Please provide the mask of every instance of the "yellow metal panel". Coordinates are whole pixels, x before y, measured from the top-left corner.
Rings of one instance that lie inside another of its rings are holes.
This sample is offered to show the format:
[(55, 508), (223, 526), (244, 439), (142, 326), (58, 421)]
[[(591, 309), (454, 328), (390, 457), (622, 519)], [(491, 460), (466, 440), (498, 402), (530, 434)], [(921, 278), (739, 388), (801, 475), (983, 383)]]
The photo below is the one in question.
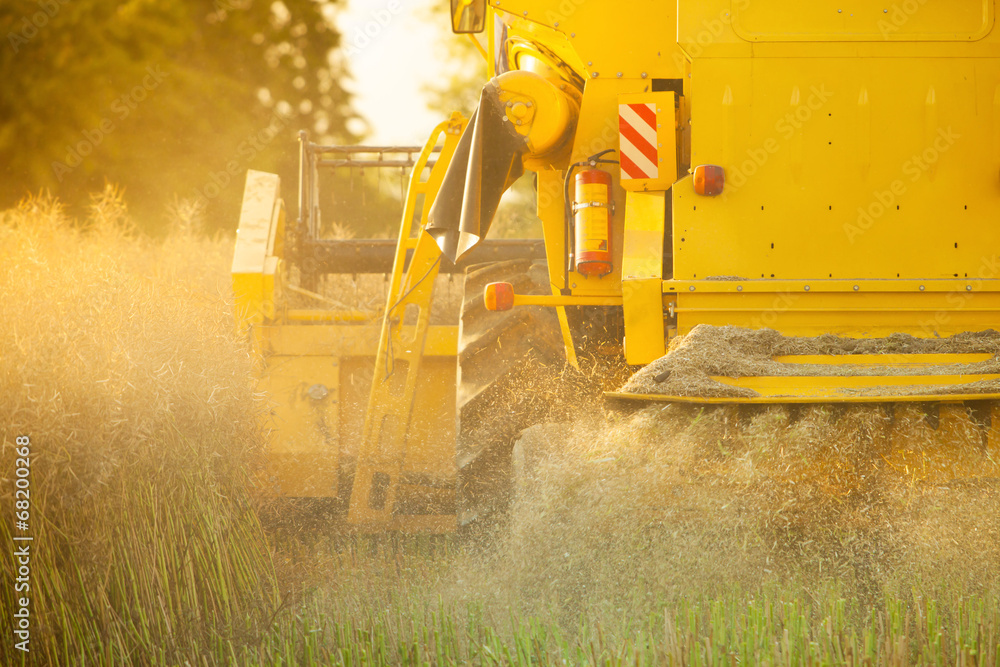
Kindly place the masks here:
[(237, 316), (244, 323), (258, 322), (274, 315), (274, 282), (278, 264), (277, 254), (283, 246), (284, 209), (280, 197), (280, 178), (276, 175), (249, 169), (248, 173), (231, 269)]
[(598, 2), (579, 0), (494, 0), (490, 4), (496, 9), (502, 10), (504, 19), (516, 25), (522, 22), (533, 22), (557, 30), (567, 36), (569, 43), (584, 62), (588, 78), (640, 78), (644, 74), (649, 78), (680, 78), (683, 68), (683, 57), (673, 38), (676, 22), (676, 2), (650, 2), (646, 0), (623, 0), (616, 2)]
[[(268, 452), (267, 475), (277, 494), (292, 497), (336, 497), (338, 492), (339, 414), (339, 363), (335, 357), (290, 357), (279, 356), (269, 358), (267, 371), (261, 381), (261, 388), (272, 400), (271, 412), (273, 431)], [(310, 396), (310, 388), (320, 384), (326, 391), (325, 395), (317, 389)]]
[(631, 365), (641, 365), (651, 363), (665, 354), (665, 335), (664, 331), (662, 294), (659, 288), (660, 279), (637, 279), (623, 282), (625, 341), (624, 347), (626, 362)]
[(626, 211), (624, 225), (622, 272), (623, 280), (654, 278), (662, 278), (663, 254), (663, 238), (665, 223), (665, 194), (661, 192), (628, 192), (626, 196)]
[[(728, 279), (680, 280), (664, 280), (664, 293), (706, 292), (711, 293), (799, 293), (805, 296), (809, 293), (835, 293), (852, 292), (859, 296), (871, 293), (878, 294), (892, 292), (929, 294), (933, 293), (950, 294), (948, 302), (953, 306), (966, 305), (973, 294), (1000, 292), (1000, 279), (988, 279), (980, 277), (962, 279), (896, 280), (841, 280), (829, 279), (803, 280), (737, 279), (733, 277)], [(1000, 255), (996, 265), (1000, 269)]]
[[(681, 48), (691, 59), (708, 58), (837, 57), (859, 61), (867, 58), (996, 57), (1000, 48), (1000, 34), (991, 29), (995, 22), (994, 0), (960, 0), (966, 11), (952, 12), (951, 4), (942, 0), (898, 2), (875, 6), (866, 0), (862, 4), (842, 5), (829, 9), (828, 2), (784, 4), (785, 17), (764, 17), (764, 12), (779, 12), (780, 0), (768, 0), (760, 4), (755, 0), (679, 0), (678, 35)], [(782, 33), (764, 24), (771, 19), (776, 23), (782, 21), (790, 32)], [(988, 14), (979, 13), (973, 4)], [(822, 41), (826, 37), (833, 41)]]
[(347, 310), (335, 311), (311, 309), (291, 309), (283, 312), (283, 318), (288, 321), (319, 322), (364, 322), (374, 320), (373, 313), (367, 311)]
[(804, 41), (939, 40), (966, 41), (980, 39), (990, 32), (993, 25), (993, 0), (955, 0), (941, 1), (913, 0), (909, 3), (886, 3), (882, 0), (855, 0), (847, 5), (841, 0), (813, 0), (790, 7), (786, 0), (737, 0), (733, 5), (735, 33), (749, 41)]
[(880, 59), (699, 59), (692, 65), (693, 164), (719, 164), (726, 169), (726, 187), (721, 197), (696, 196), (689, 177), (674, 187), (675, 277), (686, 279), (731, 275), (746, 278), (988, 278), (1000, 276), (995, 256), (987, 250), (1000, 247), (1000, 197), (1000, 159), (992, 142), (998, 133), (994, 104), (1000, 85), (1000, 61), (991, 59), (884, 58)]
[(663, 319), (662, 272), (662, 255), (665, 208), (665, 194), (660, 192), (627, 192), (622, 267), (622, 291), (625, 333), (625, 353), (627, 363), (634, 365), (650, 363), (665, 354), (665, 339)]
[[(283, 325), (262, 327), (266, 334), (269, 352), (278, 355), (320, 356), (334, 354), (342, 357), (365, 356), (374, 356), (378, 350), (381, 328), (376, 325)], [(457, 353), (458, 326), (432, 325), (428, 328), (423, 350), (424, 356), (437, 357), (454, 357)], [(414, 339), (414, 328), (408, 325), (400, 328), (403, 340)]]
[(657, 178), (649, 179), (628, 178), (624, 172), (620, 173), (622, 186), (628, 191), (663, 191), (669, 189), (677, 178), (676, 125), (677, 125), (676, 94), (671, 91), (635, 93), (618, 95), (618, 105), (641, 104), (654, 104), (656, 119), (656, 144), (658, 174)]
[(829, 333), (853, 337), (883, 337), (899, 332), (921, 337), (943, 337), (967, 331), (981, 331), (995, 327), (1000, 317), (1000, 291), (967, 291), (963, 288), (950, 291), (889, 291), (870, 292), (871, 283), (860, 283), (858, 292), (851, 287), (842, 287), (842, 291), (798, 290), (749, 291), (749, 282), (741, 293), (734, 290), (742, 285), (728, 285), (729, 292), (708, 291), (719, 284), (707, 280), (694, 291), (678, 291), (675, 308), (678, 333), (685, 334), (699, 324), (730, 325), (752, 328), (773, 328), (786, 335), (811, 336)]
[(564, 204), (564, 172), (549, 169), (537, 172), (536, 214), (542, 222), (546, 259), (551, 285), (557, 291), (570, 285), (564, 285), (564, 269), (568, 252), (565, 244), (566, 226)]

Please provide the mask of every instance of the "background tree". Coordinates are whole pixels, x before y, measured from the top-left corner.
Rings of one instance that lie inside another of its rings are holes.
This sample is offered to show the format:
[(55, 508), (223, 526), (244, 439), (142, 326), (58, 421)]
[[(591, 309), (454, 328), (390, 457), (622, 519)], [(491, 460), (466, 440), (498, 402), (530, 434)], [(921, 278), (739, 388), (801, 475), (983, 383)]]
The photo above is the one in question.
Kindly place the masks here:
[(27, 193), (47, 188), (71, 205), (84, 201), (88, 193), (102, 189), (105, 180), (124, 186), (135, 216), (148, 230), (164, 219), (163, 212), (176, 197), (202, 202), (210, 228), (235, 228), (246, 168), (262, 169), (281, 173), (286, 196), (294, 192), (297, 154), (293, 143), (297, 129), (310, 129), (322, 141), (350, 142), (356, 139), (346, 127), (353, 115), (347, 94), (340, 85), (345, 68), (330, 56), (340, 40), (332, 22), (337, 6), (328, 0), (134, 0), (112, 3), (100, 0), (16, 0), (0, 3), (0, 71), (5, 79), (0, 89), (0, 207), (10, 206)]

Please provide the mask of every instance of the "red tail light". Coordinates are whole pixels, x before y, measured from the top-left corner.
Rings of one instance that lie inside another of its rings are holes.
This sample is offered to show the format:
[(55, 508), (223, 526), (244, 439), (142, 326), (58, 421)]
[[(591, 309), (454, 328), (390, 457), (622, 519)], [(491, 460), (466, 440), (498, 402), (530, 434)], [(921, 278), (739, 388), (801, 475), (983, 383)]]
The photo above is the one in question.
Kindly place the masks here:
[(504, 311), (512, 309), (514, 304), (514, 293), (512, 284), (505, 282), (489, 283), (484, 290), (484, 299), (486, 309), (490, 311)]
[(724, 170), (721, 166), (711, 165), (700, 165), (695, 168), (694, 173), (694, 189), (699, 195), (708, 196), (717, 196), (723, 192), (725, 181), (725, 174)]

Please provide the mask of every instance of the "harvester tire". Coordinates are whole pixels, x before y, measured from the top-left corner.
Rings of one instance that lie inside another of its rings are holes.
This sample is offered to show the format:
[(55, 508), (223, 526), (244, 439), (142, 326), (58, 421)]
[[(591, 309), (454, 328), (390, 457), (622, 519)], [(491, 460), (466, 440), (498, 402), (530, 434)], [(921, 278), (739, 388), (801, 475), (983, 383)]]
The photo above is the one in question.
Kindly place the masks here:
[(482, 294), (487, 284), (494, 282), (511, 282), (516, 294), (551, 294), (545, 264), (528, 260), (515, 260), (473, 266), (467, 272), (459, 332), (457, 413), (458, 417), (458, 496), (460, 525), (492, 526), (505, 514), (510, 502), (513, 483), (511, 453), (516, 439), (525, 428), (544, 420), (553, 390), (565, 364), (565, 354), (555, 309), (542, 307), (519, 307), (506, 311), (487, 311)]

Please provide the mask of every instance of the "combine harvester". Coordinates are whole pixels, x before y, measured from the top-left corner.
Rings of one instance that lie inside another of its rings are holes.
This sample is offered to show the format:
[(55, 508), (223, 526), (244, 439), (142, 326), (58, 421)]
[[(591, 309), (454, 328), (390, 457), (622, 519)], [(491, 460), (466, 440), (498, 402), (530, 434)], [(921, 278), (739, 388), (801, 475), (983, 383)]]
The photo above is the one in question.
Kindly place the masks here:
[[(288, 221), (277, 175), (249, 172), (232, 272), (241, 318), (260, 354), (261, 382), (273, 402), (274, 433), (267, 473), (281, 496), (330, 498), (357, 530), (450, 531), (501, 509), (510, 484), (512, 443), (536, 415), (520, 408), (534, 368), (578, 367), (586, 359), (618, 360), (638, 372), (613, 401), (724, 404), (737, 417), (765, 409), (759, 405), (880, 404), (893, 438), (907, 440), (915, 422), (892, 417), (915, 410), (939, 447), (995, 453), (1000, 445), (1000, 336), (992, 331), (1000, 315), (1000, 37), (993, 0), (959, 0), (896, 4), (723, 0), (584, 2), (580, 0), (453, 0), (453, 30), (471, 35), (488, 61), (491, 75), (471, 120), (456, 115), (437, 127), (423, 148), (320, 146), (302, 135), (297, 218)], [(397, 242), (326, 240), (319, 186), (330, 169), (409, 168), (409, 184)], [(486, 240), (501, 195), (526, 169), (534, 173), (544, 240)], [(387, 305), (380, 320), (349, 310), (322, 309), (325, 275), (389, 273)], [(444, 323), (432, 323), (433, 290), (443, 272), (465, 279), (462, 310)], [(292, 308), (291, 298), (313, 300), (316, 309)]]

